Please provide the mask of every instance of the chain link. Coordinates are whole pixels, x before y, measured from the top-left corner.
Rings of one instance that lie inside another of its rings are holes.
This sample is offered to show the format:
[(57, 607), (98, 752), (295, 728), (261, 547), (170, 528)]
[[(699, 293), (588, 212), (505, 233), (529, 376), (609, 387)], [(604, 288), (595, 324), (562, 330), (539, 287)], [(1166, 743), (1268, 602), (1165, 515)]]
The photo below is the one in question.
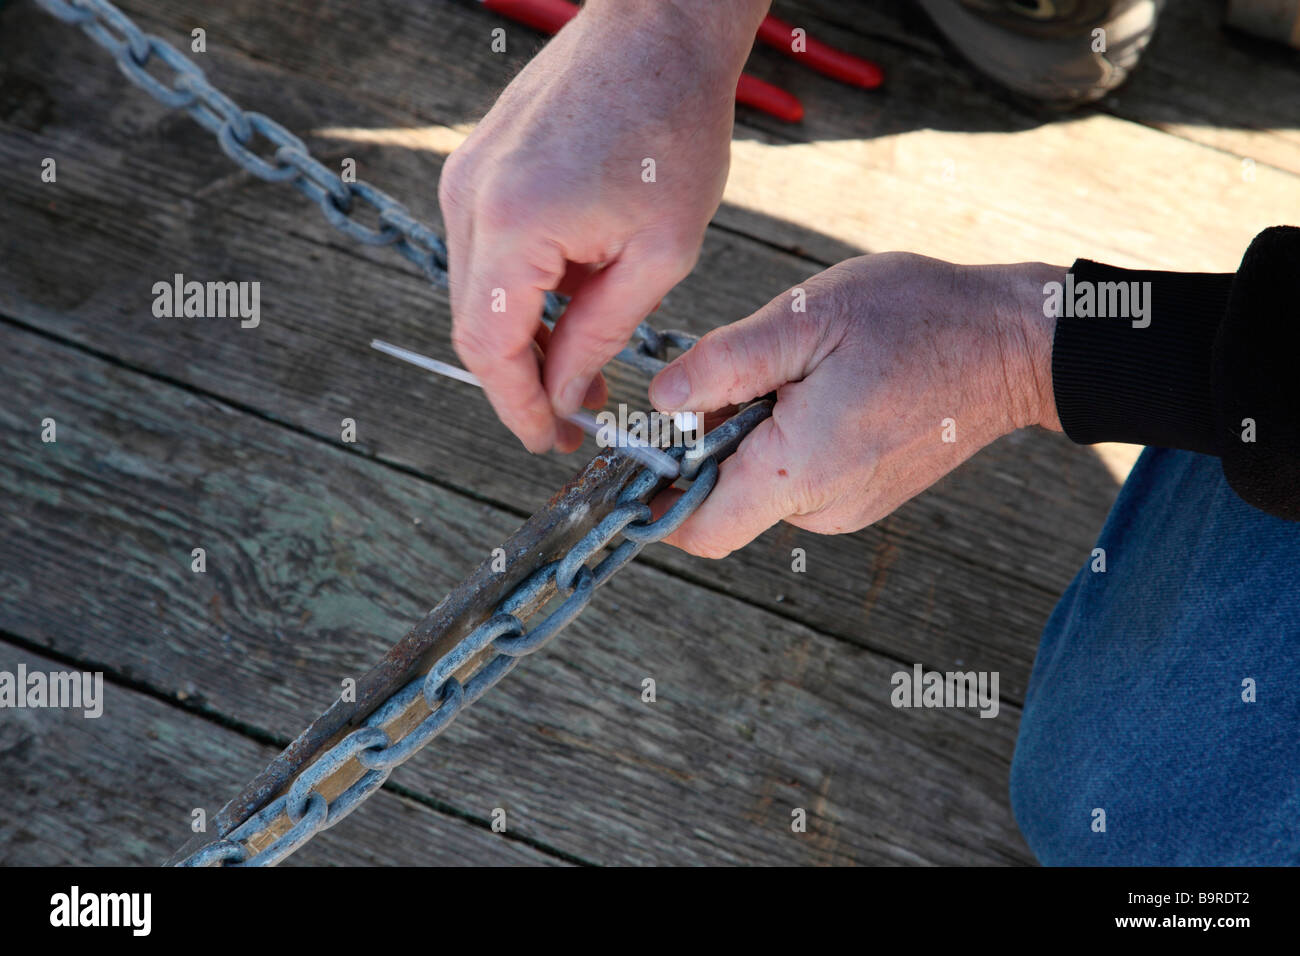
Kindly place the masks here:
[[(674, 532), (708, 495), (718, 476), (718, 462), (767, 412), (744, 412), (703, 438), (683, 460), (683, 449), (672, 449), (691, 485), (660, 518), (652, 520), (648, 501), (662, 480), (652, 469), (643, 469), (624, 489), (614, 509), (561, 557), (534, 571), (498, 604), (495, 612), (437, 660), (425, 675), (408, 683), (373, 711), (362, 726), (316, 757), (293, 781), (288, 791), (266, 805), (221, 839), (205, 845), (178, 864), (184, 866), (264, 866), (278, 863), (320, 832), (337, 824), (382, 786), (392, 772), (446, 729), (461, 711), (507, 675), (523, 657), (537, 652), (586, 608), (596, 590), (646, 546)], [(329, 224), (363, 245), (391, 245), (440, 287), (446, 286), (447, 251), (443, 240), (386, 193), (363, 181), (347, 182), (313, 157), (302, 139), (262, 113), (247, 112), (208, 82), (202, 69), (163, 38), (142, 31), (108, 0), (36, 0), (50, 15), (77, 26), (113, 55), (125, 76), (164, 106), (183, 110), (215, 136), (222, 151), (239, 166), (266, 182), (288, 182), (317, 204)], [(617, 360), (653, 375), (664, 366), (669, 348), (689, 349), (696, 337), (680, 331), (659, 332), (643, 322)], [(421, 696), (431, 713), (395, 740), (384, 727), (406, 711)], [(534, 605), (552, 584), (562, 600), (529, 630), (515, 613)], [(318, 789), (354, 759), (364, 772), (330, 801)], [(283, 815), (291, 825), (272, 842), (255, 851), (251, 845)], [(552, 325), (564, 311), (565, 298), (548, 292), (543, 319)], [(377, 213), (379, 227), (369, 227), (351, 215), (360, 203)], [(490, 650), (494, 654), (463, 683), (454, 675)], [(158, 61), (174, 74), (166, 83), (146, 69)], [(587, 563), (620, 536), (624, 539), (592, 569)], [(267, 158), (251, 148), (258, 136), (275, 148)]]
[[(179, 50), (157, 35), (145, 33), (108, 0), (36, 0), (37, 4), (62, 21), (78, 26), (112, 55), (127, 78), (165, 107), (186, 110), (195, 121), (215, 135), (224, 154), (252, 175), (267, 182), (289, 182), (318, 204), (327, 221), (342, 233), (362, 243), (393, 246), (406, 258), (418, 266), (437, 287), (446, 287), (446, 245), (435, 232), (415, 219), (404, 205), (365, 181), (344, 182), (340, 176), (314, 158), (303, 141), (276, 121), (260, 113), (243, 111), (232, 99), (210, 84), (203, 70)], [(350, 216), (356, 197), (378, 213), (379, 228), (371, 228)], [(250, 147), (258, 136), (276, 148), (269, 158), (259, 155)], [(160, 80), (146, 68), (158, 61), (173, 73), (170, 83)]]

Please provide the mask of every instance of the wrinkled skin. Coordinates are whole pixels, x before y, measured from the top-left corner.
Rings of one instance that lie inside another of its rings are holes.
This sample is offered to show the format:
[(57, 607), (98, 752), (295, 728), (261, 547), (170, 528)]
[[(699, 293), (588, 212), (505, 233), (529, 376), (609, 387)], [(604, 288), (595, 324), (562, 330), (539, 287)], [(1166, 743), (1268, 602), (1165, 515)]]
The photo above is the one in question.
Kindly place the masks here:
[(1059, 430), (1050, 384), (1051, 320), (1043, 316), (1043, 284), (1063, 280), (1066, 268), (1034, 263), (1005, 266), (961, 266), (905, 253), (884, 253), (845, 261), (804, 282), (806, 312), (794, 312), (795, 295), (788, 291), (742, 321), (716, 329), (656, 377), (649, 390), (652, 401), (661, 411), (707, 411), (777, 391), (773, 417), (758, 426), (722, 466), (719, 484), (696, 513), (667, 541), (706, 558), (725, 556), (780, 520), (819, 533), (853, 532), (888, 514), (996, 438), (1032, 423)]

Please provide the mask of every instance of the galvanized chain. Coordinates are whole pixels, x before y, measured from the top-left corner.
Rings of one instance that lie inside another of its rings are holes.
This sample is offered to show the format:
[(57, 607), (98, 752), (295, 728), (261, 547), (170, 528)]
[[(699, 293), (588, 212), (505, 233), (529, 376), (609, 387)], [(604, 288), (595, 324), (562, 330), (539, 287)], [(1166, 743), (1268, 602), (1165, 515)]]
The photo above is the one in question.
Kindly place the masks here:
[[(219, 840), (207, 844), (181, 862), (181, 866), (275, 865), (322, 831), (336, 825), (385, 783), (392, 771), (437, 737), (462, 711), (511, 671), (521, 658), (539, 650), (584, 610), (596, 590), (648, 545), (675, 531), (709, 494), (718, 476), (718, 461), (770, 412), (770, 405), (757, 402), (705, 436), (688, 452), (673, 448), (683, 477), (694, 482), (660, 518), (652, 520), (649, 501), (662, 479), (649, 467), (638, 473), (619, 496), (616, 506), (562, 557), (538, 568), (498, 604), (496, 611), (436, 661), (428, 671), (391, 696), (368, 716), (364, 725), (315, 758), (284, 792)], [(446, 287), (447, 251), (442, 239), (390, 196), (364, 181), (347, 182), (312, 157), (304, 142), (270, 117), (243, 109), (209, 83), (200, 67), (160, 37), (145, 33), (108, 0), (35, 0), (41, 7), (64, 22), (75, 24), (112, 54), (125, 75), (162, 105), (183, 110), (216, 136), (222, 151), (249, 173), (268, 182), (287, 182), (316, 202), (329, 224), (362, 244), (391, 246), (422, 269), (435, 286)], [(686, 350), (696, 337), (680, 331), (659, 332), (643, 322), (617, 359), (651, 375), (663, 367), (669, 347)], [(320, 793), (319, 785), (354, 759), (365, 772), (331, 800)], [(563, 600), (529, 631), (518, 613), (537, 604), (551, 585)], [(407, 732), (394, 735), (384, 728), (422, 697), (429, 714)], [(291, 825), (269, 844), (255, 851), (248, 841), (265, 834), (283, 813)], [(377, 210), (379, 228), (369, 227), (351, 216), (356, 200)], [(552, 325), (564, 311), (564, 297), (548, 292), (543, 320)], [(146, 70), (155, 59), (174, 73), (169, 86)], [(455, 673), (489, 651), (493, 654), (462, 683)], [(276, 148), (268, 160), (249, 148), (256, 134)], [(592, 568), (588, 563), (620, 536), (624, 539)]]
[[(284, 793), (219, 841), (208, 844), (178, 864), (182, 866), (238, 865), (264, 866), (277, 864), (317, 834), (340, 822), (386, 781), (391, 772), (438, 736), (467, 707), (510, 672), (521, 658), (541, 649), (588, 605), (595, 590), (651, 541), (658, 540), (676, 528), (711, 489), (717, 477), (717, 463), (710, 460), (689, 490), (658, 520), (650, 521), (650, 507), (643, 499), (661, 480), (651, 469), (644, 469), (620, 496), (616, 507), (563, 557), (543, 565), (505, 597), (492, 614), (438, 660), (426, 674), (411, 681), (366, 718), (365, 724), (316, 758)], [(547, 616), (529, 630), (514, 612), (535, 602), (539, 591), (552, 582), (563, 599)], [(367, 771), (330, 802), (315, 788), (353, 757)], [(404, 736), (394, 739), (382, 728), (422, 695), (430, 713)], [(292, 825), (271, 844), (254, 853), (244, 840), (261, 832), (283, 812)], [(496, 654), (462, 684), (454, 674), (489, 647)], [(625, 539), (593, 569), (585, 561), (605, 548), (621, 531)]]
[[(295, 778), (288, 791), (258, 811), (220, 840), (205, 845), (177, 865), (186, 866), (264, 866), (278, 863), (317, 834), (340, 822), (386, 781), (391, 771), (432, 741), (467, 707), (511, 671), (522, 657), (537, 652), (585, 609), (595, 592), (646, 546), (674, 532), (711, 492), (719, 473), (717, 458), (724, 455), (770, 412), (769, 405), (756, 403), (704, 436), (689, 452), (677, 447), (670, 453), (680, 459), (682, 475), (695, 481), (661, 517), (652, 520), (648, 501), (663, 479), (649, 467), (639, 472), (618, 497), (616, 506), (561, 557), (538, 568), (499, 603), (492, 614), (435, 662), (429, 670), (389, 698), (366, 718), (365, 724), (319, 756)], [(367, 771), (331, 801), (315, 788), (353, 758)], [(542, 591), (553, 583), (561, 602), (529, 630), (515, 612), (537, 603)], [(409, 731), (394, 740), (384, 728), (422, 696), (430, 713)], [(254, 852), (246, 841), (262, 832), (283, 813), (292, 825), (270, 844)], [(463, 683), (454, 674), (488, 649), (496, 652)], [(587, 564), (621, 535), (623, 539), (593, 567)]]
[[(312, 156), (304, 142), (277, 121), (257, 112), (242, 110), (232, 99), (210, 84), (203, 70), (186, 55), (157, 35), (145, 33), (109, 0), (36, 0), (37, 4), (58, 19), (76, 25), (113, 56), (125, 76), (164, 106), (183, 110), (215, 136), (222, 151), (247, 172), (267, 182), (288, 182), (318, 205), (326, 220), (337, 230), (364, 245), (390, 245), (421, 269), (436, 287), (447, 287), (447, 247), (440, 236), (413, 216), (405, 206), (363, 179), (347, 182)], [(684, 349), (696, 340), (689, 333), (674, 331), (659, 333), (644, 322), (636, 330), (635, 341), (616, 356), (616, 360), (652, 375), (663, 367), (668, 344)], [(565, 298), (557, 294), (547, 293), (543, 319), (552, 325), (564, 311)], [(354, 207), (368, 204), (378, 215), (378, 229), (353, 218)], [(269, 158), (258, 155), (250, 146), (257, 135), (276, 148)], [(170, 84), (156, 77), (146, 69), (155, 60), (172, 72)]]

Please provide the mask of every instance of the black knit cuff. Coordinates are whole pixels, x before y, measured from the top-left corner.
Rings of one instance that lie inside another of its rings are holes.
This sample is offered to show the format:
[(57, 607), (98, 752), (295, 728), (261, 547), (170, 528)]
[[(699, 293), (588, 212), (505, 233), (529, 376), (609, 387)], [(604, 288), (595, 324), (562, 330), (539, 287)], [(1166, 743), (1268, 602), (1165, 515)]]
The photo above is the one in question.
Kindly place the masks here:
[(1215, 344), (1214, 359), (1218, 438), (1225, 477), (1233, 490), (1251, 505), (1288, 520), (1300, 521), (1300, 378), (1295, 367), (1300, 353), (1300, 227), (1271, 227), (1258, 235), (1246, 252), (1234, 281), (1226, 315)]
[(1218, 454), (1212, 363), (1214, 340), (1225, 314), (1234, 276), (1228, 274), (1175, 273), (1124, 269), (1078, 259), (1056, 299), (1048, 298), (1049, 305), (1059, 305), (1052, 357), (1053, 388), (1058, 416), (1067, 437), (1080, 444), (1113, 441), (1166, 447)]

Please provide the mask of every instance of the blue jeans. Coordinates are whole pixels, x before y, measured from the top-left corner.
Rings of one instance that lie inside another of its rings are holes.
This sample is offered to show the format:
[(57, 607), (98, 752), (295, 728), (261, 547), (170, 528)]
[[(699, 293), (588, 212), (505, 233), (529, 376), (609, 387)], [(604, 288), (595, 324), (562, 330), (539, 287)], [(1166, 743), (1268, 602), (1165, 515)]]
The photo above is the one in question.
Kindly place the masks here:
[(1093, 571), (1091, 560), (1072, 581), (1048, 621), (1035, 659), (1011, 771), (1011, 803), (1020, 828), (1036, 857), (1045, 865), (1300, 865), (1300, 525), (1270, 516), (1245, 504), (1227, 486), (1217, 459), (1186, 452), (1146, 449), (1123, 487), (1096, 546), (1105, 550), (1105, 572)]

